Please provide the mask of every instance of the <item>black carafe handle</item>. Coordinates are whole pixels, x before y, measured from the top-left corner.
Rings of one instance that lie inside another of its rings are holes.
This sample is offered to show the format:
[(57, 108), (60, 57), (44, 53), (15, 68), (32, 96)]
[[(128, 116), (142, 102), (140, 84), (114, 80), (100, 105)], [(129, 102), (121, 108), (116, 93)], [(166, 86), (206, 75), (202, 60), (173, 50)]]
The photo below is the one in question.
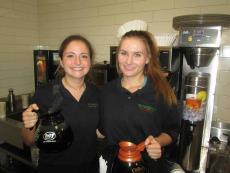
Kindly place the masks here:
[[(44, 111), (43, 112), (40, 108), (39, 110), (35, 110), (31, 111), (37, 113), (38, 117), (38, 119), (40, 119), (47, 115), (48, 115), (48, 113)], [(28, 129), (31, 130), (29, 131), (33, 130), (34, 127), (32, 127)]]

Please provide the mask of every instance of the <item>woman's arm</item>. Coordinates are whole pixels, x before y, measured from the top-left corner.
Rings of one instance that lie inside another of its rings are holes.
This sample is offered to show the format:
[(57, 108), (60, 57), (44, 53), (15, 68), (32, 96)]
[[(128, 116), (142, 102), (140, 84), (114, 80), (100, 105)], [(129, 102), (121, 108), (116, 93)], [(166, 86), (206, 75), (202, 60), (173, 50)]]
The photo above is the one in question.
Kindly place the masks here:
[(32, 146), (33, 145), (35, 141), (34, 142), (35, 136), (35, 127), (31, 130), (24, 127), (21, 129), (21, 135), (24, 143), (28, 146)]
[(24, 143), (28, 146), (30, 146), (34, 144), (35, 135), (36, 125), (38, 121), (38, 115), (32, 110), (38, 110), (38, 106), (36, 104), (32, 104), (23, 112), (22, 117), (23, 122), (24, 126), (21, 130), (21, 135)]
[(172, 143), (176, 142), (179, 131), (180, 125), (180, 118), (179, 107), (175, 106), (171, 106), (164, 114), (161, 115), (164, 115), (163, 123), (162, 121), (163, 126), (162, 133), (158, 136), (157, 137), (149, 136), (145, 141), (146, 149), (148, 153), (149, 156), (153, 159), (157, 159), (161, 157), (162, 155), (162, 147), (164, 147), (171, 144)]
[(155, 137), (155, 139), (161, 146), (162, 147), (166, 146), (172, 143), (172, 139), (171, 136), (166, 133), (162, 133), (157, 137)]

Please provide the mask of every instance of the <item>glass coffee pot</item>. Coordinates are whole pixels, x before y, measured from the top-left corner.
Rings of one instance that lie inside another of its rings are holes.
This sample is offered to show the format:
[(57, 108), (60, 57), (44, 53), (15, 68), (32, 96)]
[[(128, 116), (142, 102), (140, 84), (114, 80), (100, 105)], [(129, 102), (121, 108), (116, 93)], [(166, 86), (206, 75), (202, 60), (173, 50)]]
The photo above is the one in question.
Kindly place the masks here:
[(39, 124), (36, 130), (35, 137), (35, 141), (37, 146), (41, 151), (49, 153), (59, 152), (64, 150), (66, 149), (72, 144), (73, 140), (73, 133), (71, 128), (66, 122), (63, 115), (62, 106), (63, 99), (62, 95), (60, 91), (60, 85), (56, 84), (57, 85), (54, 85), (52, 90), (53, 100), (48, 110), (44, 109), (45, 108), (38, 104), (39, 110), (37, 111), (39, 120)]
[(72, 143), (73, 139), (73, 133), (71, 128), (65, 121), (61, 110), (60, 110), (53, 113), (42, 114), (38, 114), (39, 116), (40, 122), (36, 131), (35, 139), (37, 147), (42, 151), (51, 153), (55, 152), (59, 152), (64, 150), (68, 148)]
[(148, 173), (148, 170), (143, 161), (141, 157), (141, 150), (142, 152), (145, 148), (144, 142), (141, 143), (137, 145), (127, 141), (123, 141), (119, 143), (119, 150), (117, 158), (116, 158), (112, 167), (112, 173)]

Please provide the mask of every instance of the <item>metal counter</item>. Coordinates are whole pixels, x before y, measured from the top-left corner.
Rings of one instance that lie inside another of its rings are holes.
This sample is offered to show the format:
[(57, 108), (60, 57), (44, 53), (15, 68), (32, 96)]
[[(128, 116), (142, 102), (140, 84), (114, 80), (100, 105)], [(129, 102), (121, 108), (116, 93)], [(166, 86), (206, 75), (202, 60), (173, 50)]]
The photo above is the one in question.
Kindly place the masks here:
[(17, 111), (19, 112), (16, 112), (9, 114), (6, 115), (6, 118), (0, 119), (0, 140), (10, 144), (17, 147), (21, 149), (23, 149), (23, 142), (21, 136), (21, 129), (23, 126), (22, 122), (21, 121), (22, 111)]

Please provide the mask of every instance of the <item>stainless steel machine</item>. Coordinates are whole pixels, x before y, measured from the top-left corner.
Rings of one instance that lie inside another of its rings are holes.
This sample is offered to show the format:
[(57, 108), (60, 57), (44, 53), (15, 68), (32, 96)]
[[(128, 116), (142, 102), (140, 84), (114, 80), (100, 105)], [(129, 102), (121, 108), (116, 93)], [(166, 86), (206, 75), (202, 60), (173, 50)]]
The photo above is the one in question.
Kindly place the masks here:
[(180, 98), (183, 102), (183, 112), (182, 125), (180, 137), (179, 161), (183, 168), (188, 172), (205, 172), (206, 168), (207, 156), (209, 145), (211, 126), (213, 113), (217, 72), (218, 68), (219, 54), (221, 46), (221, 35), (224, 29), (228, 29), (230, 26), (230, 15), (216, 14), (205, 14), (203, 15), (188, 15), (175, 17), (173, 20), (173, 28), (179, 31), (179, 46), (181, 50), (183, 59), (182, 70), (182, 78), (181, 86), (182, 90)]

